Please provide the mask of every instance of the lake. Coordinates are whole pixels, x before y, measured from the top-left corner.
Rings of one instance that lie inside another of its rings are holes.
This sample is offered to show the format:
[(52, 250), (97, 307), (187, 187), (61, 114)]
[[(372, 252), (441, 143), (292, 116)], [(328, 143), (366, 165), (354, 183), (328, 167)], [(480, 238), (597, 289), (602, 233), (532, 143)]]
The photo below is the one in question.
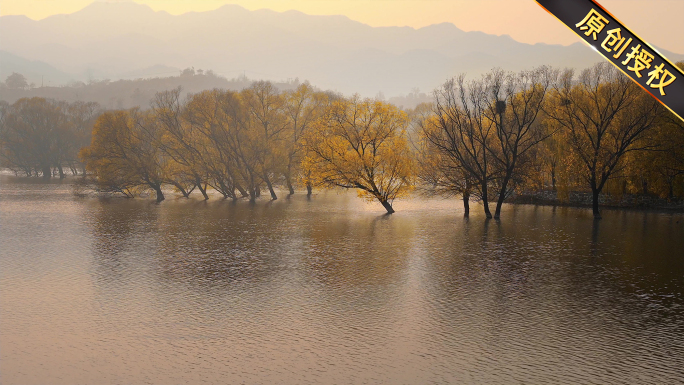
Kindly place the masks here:
[(395, 202), (396, 213), (388, 217), (379, 203), (367, 203), (352, 192), (319, 191), (309, 200), (303, 193), (271, 202), (182, 199), (170, 195), (161, 205), (150, 199), (76, 197), (68, 183), (0, 176), (0, 383), (5, 384), (474, 384), (684, 384), (684, 214), (604, 210), (602, 220), (594, 222), (590, 209), (505, 205), (501, 221), (484, 220), (480, 206), (472, 203), (470, 219), (464, 220), (460, 200), (411, 198)]

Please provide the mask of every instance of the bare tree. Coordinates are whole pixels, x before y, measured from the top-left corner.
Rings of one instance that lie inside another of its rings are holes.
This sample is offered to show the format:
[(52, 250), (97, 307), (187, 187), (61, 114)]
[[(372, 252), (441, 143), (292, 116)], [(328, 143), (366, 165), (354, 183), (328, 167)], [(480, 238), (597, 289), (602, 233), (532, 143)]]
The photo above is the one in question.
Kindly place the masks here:
[(451, 197), (460, 196), (463, 201), (465, 218), (469, 216), (470, 209), (469, 202), (473, 189), (472, 183), (468, 174), (464, 172), (459, 163), (452, 157), (446, 156), (426, 137), (426, 133), (435, 134), (429, 131), (436, 129), (434, 110), (434, 105), (426, 103), (421, 103), (409, 113), (411, 120), (409, 136), (414, 149), (417, 178), (421, 183), (416, 186), (417, 190), (428, 196), (436, 196)]
[(94, 102), (75, 102), (67, 106), (66, 110), (69, 127), (71, 132), (70, 135), (71, 140), (67, 145), (69, 146), (68, 155), (66, 160), (73, 175), (78, 175), (78, 167), (81, 168), (84, 178), (86, 173), (85, 166), (78, 158), (78, 152), (83, 148), (89, 145), (91, 141), (91, 133), (96, 120), (102, 112), (100, 105)]
[[(12, 169), (24, 171), (28, 175), (37, 175), (41, 173), (44, 178), (51, 178), (53, 166), (61, 168), (61, 160), (64, 154), (64, 147), (66, 139), (62, 137), (67, 131), (67, 123), (62, 104), (54, 101), (41, 98), (26, 98), (19, 100), (12, 105), (5, 109), (3, 120), (2, 143), (2, 155), (5, 165)], [(64, 172), (60, 172), (60, 176), (64, 176)]]
[(645, 93), (629, 79), (608, 63), (600, 63), (590, 68), (584, 70), (576, 81), (571, 70), (566, 70), (555, 87), (555, 100), (547, 110), (549, 116), (566, 130), (567, 140), (574, 155), (578, 157), (584, 169), (583, 178), (591, 189), (593, 213), (596, 218), (600, 218), (599, 203), (599, 196), (607, 181), (622, 168), (621, 160), (629, 152), (649, 148), (648, 142), (639, 141), (658, 118), (660, 109), (657, 101)]
[[(312, 86), (307, 83), (303, 83), (294, 90), (286, 92), (285, 96), (284, 112), (287, 118), (288, 128), (285, 144), (287, 155), (287, 166), (284, 173), (285, 181), (287, 187), (290, 195), (294, 194), (293, 182), (300, 171), (301, 165), (305, 151), (303, 140), (304, 135), (316, 119), (321, 115), (326, 98), (324, 94), (315, 92)], [(307, 183), (308, 196), (311, 194), (311, 183)]]
[(231, 91), (210, 90), (193, 95), (189, 98), (184, 115), (184, 120), (190, 125), (189, 129), (198, 133), (202, 137), (204, 163), (209, 175), (209, 184), (226, 198), (237, 199), (236, 190), (243, 196), (252, 196), (255, 188), (253, 182), (256, 176), (251, 162), (245, 167), (245, 159), (249, 162), (251, 158), (242, 154), (245, 139), (243, 134), (246, 118), (238, 93)]
[(489, 107), (486, 103), (488, 99), (488, 90), (484, 81), (472, 81), (466, 84), (464, 74), (457, 78), (449, 80), (439, 89), (435, 93), (435, 118), (431, 120), (424, 126), (423, 135), (440, 154), (442, 160), (457, 166), (462, 173), (474, 183), (483, 204), (486, 218), (492, 217), (489, 207), (490, 193), (488, 189), (492, 180), (498, 177), (498, 171), (495, 166), (496, 161), (491, 150), (495, 136), (496, 127), (486, 115)]
[(512, 191), (510, 182), (517, 177), (516, 173), (523, 169), (521, 165), (526, 159), (527, 152), (549, 136), (539, 118), (548, 92), (552, 87), (559, 72), (544, 66), (534, 70), (515, 73), (505, 73), (500, 70), (493, 71), (484, 78), (484, 86), (487, 91), (483, 105), (487, 107), (484, 112), (485, 119), (495, 126), (495, 140), (491, 141), (492, 146), (487, 148), (501, 170), (501, 178), (498, 184), (499, 190), (494, 219), (500, 218), (502, 204)]
[(265, 182), (273, 200), (277, 199), (272, 180), (275, 176), (284, 174), (283, 166), (286, 165), (285, 154), (280, 150), (282, 137), (288, 126), (284, 113), (284, 98), (272, 83), (260, 80), (241, 93), (243, 99), (248, 112), (249, 117), (252, 122), (252, 129), (258, 130), (252, 134), (253, 151), (259, 164), (259, 172), (261, 179)]
[(172, 184), (186, 197), (197, 187), (206, 201), (210, 198), (207, 193), (207, 171), (205, 156), (206, 152), (203, 139), (195, 126), (187, 123), (183, 118), (185, 106), (180, 99), (181, 87), (172, 90), (158, 93), (153, 102), (153, 110), (156, 118), (165, 134), (160, 136), (158, 146), (165, 154), (171, 158), (175, 167), (170, 167), (168, 182)]

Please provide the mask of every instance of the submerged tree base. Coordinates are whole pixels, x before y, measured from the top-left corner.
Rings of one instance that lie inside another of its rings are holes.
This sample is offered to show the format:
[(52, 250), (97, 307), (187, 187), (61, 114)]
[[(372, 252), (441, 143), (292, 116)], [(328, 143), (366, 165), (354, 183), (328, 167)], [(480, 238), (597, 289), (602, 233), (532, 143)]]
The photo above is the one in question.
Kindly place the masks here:
[(396, 213), (395, 212), (395, 211), (390, 203), (386, 201), (381, 201), (381, 203), (386, 210), (388, 214)]

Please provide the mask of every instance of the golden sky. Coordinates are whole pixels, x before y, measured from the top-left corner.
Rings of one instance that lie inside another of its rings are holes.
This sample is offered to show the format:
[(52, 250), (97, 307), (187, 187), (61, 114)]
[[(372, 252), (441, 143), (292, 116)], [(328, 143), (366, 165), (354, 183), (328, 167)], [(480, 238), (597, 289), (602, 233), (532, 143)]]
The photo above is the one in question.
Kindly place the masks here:
[[(309, 14), (328, 15), (338, 14), (374, 26), (404, 26), (419, 27), (447, 21), (466, 31), (477, 30), (498, 35), (507, 34), (519, 41), (529, 43), (569, 44), (579, 41), (578, 37), (538, 6), (534, 0), (134, 0), (138, 3), (146, 4), (155, 10), (164, 10), (172, 14), (179, 14), (191, 11), (205, 11), (217, 8), (224, 4), (237, 4), (251, 10), (266, 8), (277, 11), (296, 10)], [(649, 43), (679, 53), (684, 53), (684, 25), (681, 21), (684, 11), (684, 0), (600, 0), (601, 4), (630, 28)], [(0, 15), (25, 15), (33, 19), (40, 19), (55, 14), (75, 12), (89, 4), (93, 0), (0, 0)]]

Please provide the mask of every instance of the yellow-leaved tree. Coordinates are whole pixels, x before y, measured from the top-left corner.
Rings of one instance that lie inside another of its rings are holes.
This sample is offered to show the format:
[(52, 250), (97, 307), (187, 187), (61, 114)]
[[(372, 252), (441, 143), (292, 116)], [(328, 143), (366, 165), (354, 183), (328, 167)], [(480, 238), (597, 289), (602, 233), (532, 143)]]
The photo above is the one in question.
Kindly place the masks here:
[(376, 100), (364, 99), (357, 96), (348, 99), (341, 99), (334, 101), (324, 115), (314, 123), (306, 134), (305, 141), (308, 151), (304, 161), (304, 168), (312, 172), (310, 179), (313, 183), (326, 187), (339, 187), (358, 189), (359, 195), (370, 200), (378, 200), (389, 213), (395, 212), (392, 206), (394, 199), (408, 192), (413, 186), (414, 170), (413, 163), (406, 136), (407, 115), (392, 105)]
[(98, 187), (101, 191), (120, 192), (131, 197), (144, 190), (151, 189), (155, 191), (157, 202), (165, 200), (162, 190), (162, 184), (165, 179), (164, 172), (167, 159), (159, 148), (154, 144), (158, 142), (161, 131), (152, 114), (134, 109), (129, 111), (116, 111), (103, 113), (97, 120), (93, 129), (91, 145), (81, 150), (80, 155), (88, 171), (91, 172)]

